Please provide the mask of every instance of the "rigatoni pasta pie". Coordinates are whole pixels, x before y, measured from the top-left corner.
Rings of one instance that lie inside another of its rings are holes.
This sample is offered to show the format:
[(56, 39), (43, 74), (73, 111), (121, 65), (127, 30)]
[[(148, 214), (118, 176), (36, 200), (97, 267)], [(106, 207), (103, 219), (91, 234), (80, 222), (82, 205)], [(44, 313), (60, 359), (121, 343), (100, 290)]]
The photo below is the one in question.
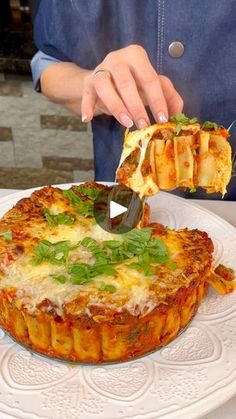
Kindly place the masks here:
[(171, 122), (160, 124), (155, 124), (141, 130), (126, 132), (120, 163), (116, 173), (118, 182), (126, 185), (142, 196), (154, 195), (160, 190), (170, 191), (176, 188), (188, 188), (192, 190), (198, 187), (204, 188), (208, 193), (219, 192), (224, 195), (231, 176), (232, 167), (231, 158), (231, 148), (227, 139), (230, 135), (226, 129), (211, 122), (206, 122), (201, 126), (195, 118), (189, 119), (182, 114), (173, 117)]
[(154, 350), (170, 342), (191, 320), (206, 291), (209, 283), (222, 294), (233, 291), (235, 284), (233, 272), (220, 265), (214, 273), (212, 256), (213, 248), (212, 242), (205, 232), (185, 229), (174, 231), (157, 223), (148, 224), (147, 211), (143, 220), (143, 228), (133, 230), (122, 235), (114, 235), (101, 229), (93, 217), (93, 204), (103, 186), (92, 182), (65, 190), (48, 186), (34, 192), (31, 197), (20, 200), (0, 221), (0, 326), (20, 343), (44, 355), (69, 361), (92, 363), (97, 363), (130, 360)]

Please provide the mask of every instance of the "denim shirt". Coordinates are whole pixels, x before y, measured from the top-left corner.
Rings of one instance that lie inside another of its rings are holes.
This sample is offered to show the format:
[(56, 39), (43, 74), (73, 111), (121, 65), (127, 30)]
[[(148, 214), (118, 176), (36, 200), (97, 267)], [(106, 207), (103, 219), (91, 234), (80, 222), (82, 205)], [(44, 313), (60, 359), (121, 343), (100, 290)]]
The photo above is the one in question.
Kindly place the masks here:
[[(54, 61), (68, 61), (73, 62), (86, 69), (94, 69), (110, 51), (122, 48), (131, 44), (139, 44), (145, 48), (152, 64), (159, 74), (163, 74), (169, 77), (183, 98), (185, 103), (184, 112), (190, 116), (197, 116), (200, 121), (211, 120), (228, 127), (236, 117), (236, 0), (230, 0), (91, 0), (42, 0), (38, 9), (34, 25), (34, 36), (37, 47), (41, 52), (31, 61), (35, 83), (43, 70)], [(95, 118), (92, 123), (94, 144), (95, 176), (96, 180), (113, 181), (121, 152), (124, 129), (113, 117), (103, 115)], [(168, 47), (174, 41), (180, 41), (184, 46), (184, 54), (178, 59), (170, 57)], [(225, 199), (236, 199), (236, 182), (232, 181)], [(200, 191), (190, 197), (220, 198), (219, 194), (208, 195)]]

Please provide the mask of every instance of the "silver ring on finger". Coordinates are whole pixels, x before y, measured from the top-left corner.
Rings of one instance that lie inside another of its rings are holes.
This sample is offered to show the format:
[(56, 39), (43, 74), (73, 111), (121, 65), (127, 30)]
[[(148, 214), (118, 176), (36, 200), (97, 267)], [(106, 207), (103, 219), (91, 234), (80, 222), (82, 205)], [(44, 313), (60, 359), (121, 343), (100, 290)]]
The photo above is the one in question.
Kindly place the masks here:
[(98, 75), (103, 73), (107, 73), (111, 79), (112, 76), (109, 70), (104, 69), (100, 68), (98, 68), (94, 70), (93, 74), (93, 78), (94, 78)]

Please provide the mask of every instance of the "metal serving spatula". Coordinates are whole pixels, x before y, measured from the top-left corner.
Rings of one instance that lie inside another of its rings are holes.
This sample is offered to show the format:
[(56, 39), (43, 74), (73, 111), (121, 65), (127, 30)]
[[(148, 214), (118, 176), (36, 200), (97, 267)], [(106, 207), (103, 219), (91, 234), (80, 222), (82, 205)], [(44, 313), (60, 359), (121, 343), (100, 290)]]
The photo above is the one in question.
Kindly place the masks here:
[(236, 176), (236, 120), (234, 120), (229, 127), (228, 130), (230, 134), (230, 136), (229, 140), (232, 150), (232, 176)]

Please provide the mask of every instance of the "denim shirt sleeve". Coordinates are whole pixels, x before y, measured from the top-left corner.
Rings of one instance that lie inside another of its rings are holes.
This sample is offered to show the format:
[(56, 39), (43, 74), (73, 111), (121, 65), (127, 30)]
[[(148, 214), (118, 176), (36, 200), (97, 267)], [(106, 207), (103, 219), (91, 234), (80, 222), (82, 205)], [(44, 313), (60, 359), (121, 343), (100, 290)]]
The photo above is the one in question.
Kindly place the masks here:
[(38, 51), (34, 56), (31, 61), (31, 68), (33, 80), (34, 89), (39, 92), (41, 91), (40, 82), (40, 78), (43, 71), (50, 66), (56, 63), (61, 61), (57, 59), (42, 52), (43, 51)]

